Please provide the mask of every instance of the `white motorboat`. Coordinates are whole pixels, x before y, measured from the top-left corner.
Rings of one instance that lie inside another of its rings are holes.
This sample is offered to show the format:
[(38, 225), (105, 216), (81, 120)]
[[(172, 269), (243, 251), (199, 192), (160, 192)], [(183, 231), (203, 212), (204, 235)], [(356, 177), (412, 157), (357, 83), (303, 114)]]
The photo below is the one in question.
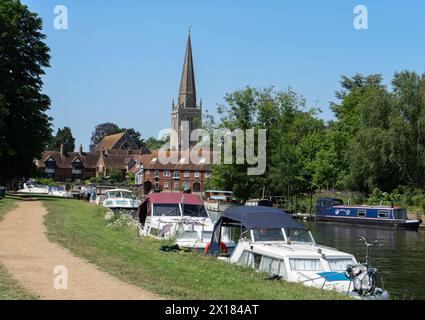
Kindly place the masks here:
[(226, 210), (215, 226), (211, 242), (209, 254), (220, 254), (220, 235), (223, 228), (236, 228), (244, 230), (230, 257), (220, 257), (220, 259), (243, 266), (253, 268), (261, 272), (265, 272), (271, 277), (328, 290), (335, 290), (355, 298), (378, 299), (389, 299), (388, 292), (376, 287), (376, 269), (370, 268), (369, 263), (360, 264), (352, 254), (342, 252), (335, 249), (319, 245), (315, 241), (310, 231), (291, 217), (279, 209), (266, 207), (237, 207)]
[(125, 210), (137, 210), (140, 205), (141, 201), (137, 199), (133, 192), (129, 190), (123, 189), (113, 189), (105, 191), (105, 198), (102, 203), (103, 206), (108, 208), (114, 211)]
[[(185, 193), (151, 193), (144, 201), (141, 205), (136, 215), (143, 227), (142, 234), (160, 239), (172, 239), (179, 247), (184, 248), (203, 250), (207, 247), (212, 235), (214, 224), (210, 218), (208, 212), (199, 196)], [(223, 242), (222, 247), (226, 247), (226, 250), (234, 247), (234, 242), (229, 240), (227, 235), (223, 235)]]
[(49, 192), (48, 194), (53, 196), (60, 197), (71, 197), (71, 194), (68, 192), (62, 187), (50, 187)]
[(49, 186), (45, 185), (38, 184), (32, 181), (28, 181), (23, 184), (23, 189), (18, 190), (19, 193), (27, 193), (44, 194), (48, 194), (49, 192)]
[(228, 208), (234, 206), (238, 206), (238, 204), (232, 200), (232, 191), (210, 190), (206, 190), (204, 194), (205, 199), (204, 204), (208, 211), (210, 216), (213, 221), (217, 221), (223, 212)]

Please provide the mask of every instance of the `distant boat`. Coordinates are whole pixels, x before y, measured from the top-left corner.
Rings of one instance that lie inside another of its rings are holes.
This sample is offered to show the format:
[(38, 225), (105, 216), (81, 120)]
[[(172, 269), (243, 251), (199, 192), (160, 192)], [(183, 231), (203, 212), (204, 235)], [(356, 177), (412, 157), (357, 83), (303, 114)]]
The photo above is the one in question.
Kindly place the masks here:
[(49, 190), (49, 186), (45, 185), (41, 185), (33, 182), (34, 181), (28, 181), (23, 184), (23, 188), (17, 191), (20, 193), (27, 193), (44, 194), (48, 194), (50, 189)]
[(360, 205), (344, 205), (343, 200), (335, 198), (318, 198), (316, 205), (316, 220), (321, 221), (333, 221), (357, 224), (362, 224), (375, 225), (407, 229), (417, 229), (422, 222), (421, 220), (410, 220), (407, 216), (407, 210), (403, 208), (395, 206)]
[(66, 191), (63, 187), (53, 186), (55, 187), (50, 187), (49, 194), (50, 195), (60, 197), (67, 197), (65, 198), (71, 197), (71, 193)]
[(273, 207), (273, 201), (268, 199), (250, 199), (245, 202), (245, 206), (254, 206), (269, 207)]
[(222, 213), (228, 208), (234, 206), (240, 205), (234, 201), (233, 201), (232, 197), (233, 193), (231, 191), (211, 190), (206, 190), (204, 194), (205, 199), (204, 204), (208, 211), (209, 211), (210, 215), (213, 220), (217, 220)]
[(141, 202), (135, 196), (132, 191), (124, 189), (113, 189), (105, 191), (105, 197), (106, 197), (103, 201), (102, 205), (114, 211), (121, 210), (137, 210)]

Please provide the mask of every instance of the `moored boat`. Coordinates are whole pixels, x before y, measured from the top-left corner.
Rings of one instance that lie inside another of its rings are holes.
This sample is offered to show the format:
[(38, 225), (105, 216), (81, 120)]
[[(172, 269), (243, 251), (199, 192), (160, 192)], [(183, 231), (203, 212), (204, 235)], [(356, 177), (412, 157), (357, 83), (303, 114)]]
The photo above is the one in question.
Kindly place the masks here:
[(50, 189), (49, 190), (49, 186), (45, 185), (38, 184), (30, 180), (24, 183), (22, 189), (18, 190), (19, 193), (25, 193), (44, 194), (48, 194)]
[(105, 197), (102, 203), (103, 206), (108, 208), (114, 211), (125, 210), (137, 210), (141, 202), (135, 196), (132, 191), (124, 189), (113, 189), (105, 191)]
[[(142, 234), (160, 239), (174, 239), (176, 244), (181, 248), (199, 249), (204, 250), (210, 241), (214, 224), (209, 215), (208, 211), (205, 207), (201, 198), (197, 195), (185, 193), (152, 193), (148, 195), (139, 208), (136, 215), (143, 227)], [(234, 246), (234, 242), (228, 241), (228, 237), (224, 234), (224, 245), (229, 249)]]
[(206, 190), (204, 194), (205, 199), (204, 204), (208, 211), (212, 220), (216, 221), (225, 210), (230, 207), (239, 205), (232, 199), (232, 191), (210, 190)]
[(316, 207), (316, 219), (319, 221), (331, 221), (349, 223), (375, 225), (386, 227), (391, 227), (403, 229), (417, 229), (422, 222), (421, 220), (413, 220), (408, 218), (406, 209), (396, 206), (359, 205), (345, 205), (341, 199), (333, 198), (321, 198), (317, 200)]
[(215, 226), (212, 237), (209, 254), (213, 255), (220, 254), (220, 245), (222, 230), (228, 228), (235, 228), (243, 231), (230, 257), (220, 257), (221, 260), (226, 260), (232, 263), (251, 268), (266, 273), (272, 278), (301, 283), (305, 285), (328, 290), (335, 290), (351, 297), (363, 299), (389, 299), (388, 291), (376, 287), (376, 276), (377, 270), (372, 268), (366, 263), (358, 263), (355, 257), (351, 254), (339, 251), (335, 249), (319, 245), (315, 241), (311, 233), (307, 228), (279, 209), (264, 207), (237, 207), (226, 210)]

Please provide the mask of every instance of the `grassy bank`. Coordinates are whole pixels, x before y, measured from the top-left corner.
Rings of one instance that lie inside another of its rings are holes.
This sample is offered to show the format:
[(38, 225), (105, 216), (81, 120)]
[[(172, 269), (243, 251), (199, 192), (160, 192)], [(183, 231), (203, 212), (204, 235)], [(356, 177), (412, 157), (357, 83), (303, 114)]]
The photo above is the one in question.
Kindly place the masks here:
[(70, 200), (44, 199), (43, 201), (49, 212), (46, 218), (49, 239), (57, 242), (69, 249), (76, 255), (84, 258), (120, 279), (139, 286), (168, 298), (181, 299), (340, 299), (345, 297), (335, 292), (329, 292), (280, 281), (266, 281), (264, 275), (202, 255), (193, 253), (180, 253), (163, 252), (159, 250), (161, 242), (148, 238), (139, 239), (135, 232), (125, 228), (113, 229), (107, 228), (104, 219), (105, 209), (76, 201)]
[[(0, 262), (0, 300), (29, 300), (36, 299), (36, 296), (32, 294), (27, 290), (22, 287), (18, 282), (13, 279), (2, 264)], [(10, 197), (6, 197), (5, 199), (0, 200), (0, 221), (3, 219), (7, 212), (11, 211), (17, 206), (18, 200)]]

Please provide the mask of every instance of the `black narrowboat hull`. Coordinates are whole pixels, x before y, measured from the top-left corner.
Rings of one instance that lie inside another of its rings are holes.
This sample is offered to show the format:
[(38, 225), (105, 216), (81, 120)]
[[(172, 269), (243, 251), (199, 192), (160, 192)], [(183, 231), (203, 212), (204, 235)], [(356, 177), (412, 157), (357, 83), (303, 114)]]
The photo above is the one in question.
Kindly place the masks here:
[(411, 220), (412, 221), (406, 220), (379, 219), (375, 219), (369, 218), (368, 219), (353, 217), (341, 217), (320, 215), (316, 215), (316, 220), (319, 221), (337, 222), (355, 224), (359, 224), (370, 225), (402, 229), (417, 230), (422, 222), (423, 221)]

